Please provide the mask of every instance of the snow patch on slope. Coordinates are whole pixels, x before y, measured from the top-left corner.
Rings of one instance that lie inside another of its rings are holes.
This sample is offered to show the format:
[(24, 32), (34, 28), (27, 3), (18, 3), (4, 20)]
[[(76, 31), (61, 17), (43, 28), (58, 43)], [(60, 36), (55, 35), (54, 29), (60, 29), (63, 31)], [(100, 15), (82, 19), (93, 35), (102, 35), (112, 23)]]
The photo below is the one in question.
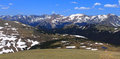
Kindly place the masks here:
[[(32, 40), (28, 39), (25, 39), (21, 38), (21, 37), (18, 31), (18, 28), (12, 27), (10, 27), (12, 26), (8, 24), (10, 23), (5, 23), (5, 25), (4, 23), (5, 27), (0, 26), (0, 54), (8, 53), (12, 53), (24, 50), (29, 48), (37, 44), (39, 44), (39, 42), (37, 41)], [(30, 45), (27, 44), (31, 43), (30, 44)]]

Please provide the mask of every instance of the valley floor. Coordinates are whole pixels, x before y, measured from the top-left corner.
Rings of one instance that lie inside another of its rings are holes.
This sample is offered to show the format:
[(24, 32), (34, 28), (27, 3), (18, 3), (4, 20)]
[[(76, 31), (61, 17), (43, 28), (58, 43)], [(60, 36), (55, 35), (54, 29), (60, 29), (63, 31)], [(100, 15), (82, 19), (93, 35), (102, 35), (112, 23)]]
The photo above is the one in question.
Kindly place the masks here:
[(120, 52), (116, 52), (104, 51), (94, 51), (88, 50), (74, 49), (37, 49), (35, 50), (24, 51), (20, 52), (7, 54), (0, 55), (0, 59), (120, 59)]

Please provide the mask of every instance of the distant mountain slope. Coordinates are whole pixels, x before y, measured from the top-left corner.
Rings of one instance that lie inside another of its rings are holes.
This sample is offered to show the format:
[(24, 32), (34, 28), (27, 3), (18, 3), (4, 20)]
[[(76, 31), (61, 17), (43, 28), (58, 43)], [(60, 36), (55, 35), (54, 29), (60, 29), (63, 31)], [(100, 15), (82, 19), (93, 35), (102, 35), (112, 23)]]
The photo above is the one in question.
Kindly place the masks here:
[(77, 35), (81, 35), (86, 37), (90, 40), (99, 41), (108, 43), (116, 45), (120, 45), (119, 41), (120, 43), (120, 35), (119, 37), (120, 33), (120, 28), (117, 28), (109, 26), (99, 25), (95, 25), (91, 24), (83, 26), (76, 25), (72, 24), (74, 25), (65, 26), (64, 28), (57, 29), (47, 30), (43, 30), (48, 33), (53, 33), (66, 34)]

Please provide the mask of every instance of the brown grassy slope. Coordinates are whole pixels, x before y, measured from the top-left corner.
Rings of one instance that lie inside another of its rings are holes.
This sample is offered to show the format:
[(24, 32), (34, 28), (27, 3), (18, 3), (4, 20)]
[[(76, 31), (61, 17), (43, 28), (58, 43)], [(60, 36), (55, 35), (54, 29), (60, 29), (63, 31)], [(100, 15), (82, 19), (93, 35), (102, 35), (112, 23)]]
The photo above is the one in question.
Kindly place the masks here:
[(48, 49), (42, 50), (38, 49), (36, 50), (32, 50), (19, 52), (12, 54), (8, 54), (0, 55), (0, 59), (120, 59), (120, 53), (119, 52), (115, 52), (101, 51), (95, 51), (85, 50), (71, 49), (70, 50), (66, 49)]

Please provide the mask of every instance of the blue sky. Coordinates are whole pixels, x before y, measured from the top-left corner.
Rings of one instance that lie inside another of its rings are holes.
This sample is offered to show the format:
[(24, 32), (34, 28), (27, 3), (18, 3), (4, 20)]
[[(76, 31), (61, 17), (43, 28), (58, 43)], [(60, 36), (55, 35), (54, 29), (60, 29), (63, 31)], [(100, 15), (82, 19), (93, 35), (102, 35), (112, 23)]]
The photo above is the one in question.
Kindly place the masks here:
[(28, 15), (37, 15), (46, 14), (50, 14), (55, 13), (65, 15), (65, 16), (73, 14), (80, 13), (90, 15), (108, 14), (111, 13), (118, 15), (120, 15), (120, 0), (0, 0), (0, 15), (15, 15), (19, 14)]

